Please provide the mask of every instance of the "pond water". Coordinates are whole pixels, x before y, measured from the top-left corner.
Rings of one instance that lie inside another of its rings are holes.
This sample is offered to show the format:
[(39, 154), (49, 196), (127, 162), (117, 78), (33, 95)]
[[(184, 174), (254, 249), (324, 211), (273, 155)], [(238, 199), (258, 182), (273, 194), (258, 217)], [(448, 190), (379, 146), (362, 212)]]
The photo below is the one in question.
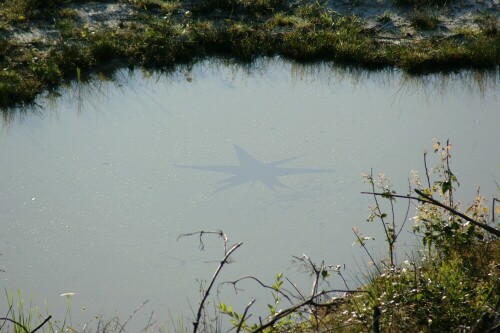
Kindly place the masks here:
[[(154, 309), (156, 321), (164, 321), (169, 314), (189, 316), (199, 301), (198, 280), (209, 280), (223, 252), (220, 240), (207, 238), (204, 252), (198, 249), (198, 237), (176, 239), (181, 233), (222, 229), (232, 241), (245, 243), (235, 254), (236, 262), (226, 267), (220, 281), (251, 274), (271, 284), (276, 272), (282, 271), (307, 292), (310, 278), (289, 263), (292, 256), (306, 254), (318, 262), (346, 265), (347, 282), (354, 288), (357, 265), (365, 261), (360, 249), (351, 246), (355, 239), (350, 228), (357, 226), (363, 234), (377, 238), (370, 246), (378, 257), (384, 256), (380, 226), (365, 222), (371, 198), (359, 193), (369, 188), (360, 175), (372, 169), (390, 176), (398, 191), (405, 192), (410, 169), (423, 170), (423, 151), (432, 152), (432, 139), (452, 140), (453, 168), (461, 181), (460, 198), (469, 199), (479, 185), (488, 199), (494, 194), (500, 166), (498, 73), (467, 72), (411, 78), (397, 71), (364, 72), (338, 68), (325, 64), (304, 66), (275, 59), (265, 59), (247, 67), (220, 61), (205, 61), (167, 73), (123, 70), (97, 75), (85, 84), (74, 83), (37, 101), (40, 109), (5, 113), (0, 139), (0, 269), (1, 288), (21, 290), (27, 300), (29, 294), (45, 314), (44, 301), (52, 314), (61, 319), (66, 309), (66, 299), (59, 294), (72, 291), (72, 321), (83, 324), (97, 314), (127, 316), (145, 300), (150, 302), (140, 311), (148, 315)], [(248, 282), (237, 296), (229, 289), (221, 296), (227, 303), (243, 307), (253, 295), (261, 305), (269, 301), (269, 293)], [(6, 300), (0, 296), (0, 313), (7, 313)], [(139, 318), (131, 327), (143, 328), (145, 321)], [(408, 233), (400, 243), (413, 242)], [(334, 279), (333, 286), (343, 287), (343, 283)], [(434, 165), (438, 159), (430, 157), (429, 164)]]

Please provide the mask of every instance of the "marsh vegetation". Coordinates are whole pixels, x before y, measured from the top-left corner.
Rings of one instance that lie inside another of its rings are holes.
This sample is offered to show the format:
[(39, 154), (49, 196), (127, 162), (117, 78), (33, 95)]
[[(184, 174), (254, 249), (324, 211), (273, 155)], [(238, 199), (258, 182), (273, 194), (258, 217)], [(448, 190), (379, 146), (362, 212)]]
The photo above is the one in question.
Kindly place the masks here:
[[(63, 80), (73, 79), (100, 66), (150, 66), (161, 68), (215, 56), (236, 59), (245, 63), (262, 56), (279, 56), (300, 61), (330, 60), (340, 65), (359, 66), (367, 69), (394, 66), (412, 73), (423, 73), (470, 68), (493, 68), (499, 64), (500, 54), (499, 20), (498, 15), (486, 12), (476, 15), (475, 24), (442, 33), (437, 12), (444, 4), (431, 1), (397, 1), (390, 4), (382, 18), (373, 25), (359, 15), (353, 14), (363, 3), (352, 3), (341, 10), (332, 5), (311, 1), (261, 0), (257, 1), (235, 0), (188, 1), (143, 0), (90, 2), (56, 0), (45, 2), (30, 0), (0, 1), (0, 67), (0, 102), (3, 107), (31, 102), (40, 91), (56, 86)], [(408, 27), (387, 31), (392, 12), (402, 11), (411, 23)], [(417, 31), (408, 32), (412, 25)]]

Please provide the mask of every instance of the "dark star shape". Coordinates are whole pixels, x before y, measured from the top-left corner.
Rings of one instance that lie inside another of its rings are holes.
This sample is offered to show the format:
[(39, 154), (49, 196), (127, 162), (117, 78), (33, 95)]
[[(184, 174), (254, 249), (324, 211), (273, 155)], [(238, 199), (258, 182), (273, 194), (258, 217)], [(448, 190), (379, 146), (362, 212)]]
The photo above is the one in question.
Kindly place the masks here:
[(232, 174), (233, 176), (217, 183), (225, 185), (218, 188), (216, 192), (224, 190), (249, 182), (255, 183), (259, 181), (267, 186), (270, 190), (276, 190), (275, 187), (280, 187), (289, 188), (278, 180), (278, 178), (289, 175), (325, 173), (332, 172), (334, 169), (321, 169), (293, 168), (281, 167), (281, 165), (304, 156), (303, 155), (268, 163), (264, 163), (256, 159), (242, 149), (238, 145), (233, 145), (237, 155), (240, 165), (235, 166), (221, 165), (198, 166), (194, 165), (174, 165), (177, 167), (205, 171)]

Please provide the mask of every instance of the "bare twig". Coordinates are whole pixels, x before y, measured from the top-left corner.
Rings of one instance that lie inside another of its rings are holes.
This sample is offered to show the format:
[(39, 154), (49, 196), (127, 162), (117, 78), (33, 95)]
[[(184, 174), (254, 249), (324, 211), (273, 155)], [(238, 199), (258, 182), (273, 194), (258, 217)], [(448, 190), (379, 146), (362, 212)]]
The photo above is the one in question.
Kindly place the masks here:
[(109, 326), (113, 323), (115, 323), (115, 329), (119, 326), (120, 326), (118, 317), (114, 317), (105, 324), (103, 328), (102, 332), (107, 332)]
[[(193, 333), (196, 333), (198, 329), (199, 323), (202, 313), (206, 299), (207, 299), (216, 279), (224, 265), (228, 262), (228, 259), (234, 251), (240, 247), (244, 243), (240, 242), (231, 247), (225, 254), (224, 258), (220, 262), (220, 263), (213, 276), (208, 287), (205, 292), (203, 297), (198, 308), (198, 310), (195, 321), (193, 323)], [(222, 232), (221, 233), (223, 236)]]
[(309, 262), (310, 266), (314, 273), (314, 278), (312, 287), (311, 292), (311, 296), (313, 296), (317, 294), (317, 292), (319, 285), (319, 279), (321, 274), (324, 267), (324, 262), (322, 262), (320, 268), (319, 268), (314, 264), (310, 258), (304, 255), (307, 261)]
[(20, 326), (26, 333), (30, 333), (26, 328), (26, 327), (16, 321), (9, 318), (5, 318), (4, 317), (0, 318), (0, 320), (7, 321), (14, 323), (16, 325)]
[(47, 323), (52, 317), (52, 315), (49, 315), (44, 321), (33, 330), (29, 333), (34, 333)]
[(346, 280), (340, 271), (340, 268), (336, 270), (337, 274), (340, 276), (343, 281), (344, 284), (349, 291), (350, 289), (348, 285)]
[(364, 239), (362, 239), (356, 230), (356, 228), (352, 228), (353, 231), (359, 243), (363, 248), (373, 263), (375, 267), (381, 276), (382, 272), (381, 271), (376, 264), (376, 263), (371, 254), (366, 247), (364, 241)]
[(97, 327), (96, 332), (100, 332), (100, 330), (99, 330), (101, 325), (101, 321), (100, 319), (97, 323)]
[(220, 285), (228, 284), (232, 284), (236, 292), (237, 292), (236, 284), (243, 280), (249, 279), (255, 281), (259, 284), (264, 288), (269, 289), (280, 294), (280, 295), (284, 297), (292, 304), (294, 304), (293, 303), (287, 294), (278, 289), (272, 287), (265, 284), (257, 278), (252, 276), (244, 276), (232, 281), (226, 281), (221, 283)]
[(428, 187), (431, 188), (430, 177), (427, 165), (427, 161), (426, 156), (427, 158), (427, 152), (424, 152), (424, 164), (426, 175), (427, 180), (428, 184)]
[(328, 272), (328, 267), (326, 266), (325, 265), (323, 260), (319, 266), (318, 266), (305, 254), (304, 253), (301, 257), (293, 256), (292, 257), (298, 261), (296, 262), (301, 262), (307, 270), (312, 271), (311, 275), (315, 276), (314, 277), (313, 284), (311, 290), (311, 296), (316, 295), (319, 287), (319, 281), (320, 277), (327, 277), (324, 274)]
[(140, 332), (140, 333), (145, 332), (143, 333), (147, 333), (147, 329), (153, 325), (154, 325), (155, 322), (151, 323), (153, 317), (154, 311), (154, 310), (152, 311), (147, 324)]
[[(408, 204), (404, 220), (399, 230), (396, 235), (396, 237), (397, 239), (399, 235), (403, 229), (408, 219), (411, 204), (411, 200), (409, 198), (408, 200)], [(407, 193), (411, 193), (411, 184), (409, 180), (408, 179), (409, 192)]]
[[(49, 315), (43, 322), (34, 329), (32, 331), (28, 331), (28, 330), (25, 326), (18, 322), (12, 319), (5, 317), (0, 318), (0, 320), (7, 321), (15, 324), (22, 328), (26, 333), (34, 333), (37, 331), (49, 321), (52, 317), (52, 315)], [(3, 325), (2, 326), (3, 328)]]
[[(322, 262), (320, 268), (318, 269), (315, 264), (314, 264), (310, 258), (304, 255), (304, 256), (308, 261), (312, 270), (313, 270), (314, 274), (314, 278), (311, 293), (311, 297), (317, 294), (317, 292), (319, 284), (319, 280), (321, 272), (324, 268), (324, 262)], [(318, 323), (318, 315), (317, 311), (312, 311), (312, 313), (314, 316), (315, 322)], [(313, 307), (310, 303), (309, 306), (311, 310), (314, 308)]]
[(390, 253), (391, 267), (395, 267), (396, 260), (397, 260), (395, 251), (394, 251), (397, 238), (396, 233), (396, 221), (394, 208), (394, 204), (393, 200), (389, 200), (391, 208), (392, 220), (392, 229), (391, 229), (389, 234), (390, 238), (389, 241), (390, 249)]
[(236, 333), (239, 333), (241, 329), (243, 324), (247, 318), (246, 317), (248, 311), (251, 306), (255, 303), (255, 299), (251, 299), (251, 300), (247, 306), (246, 307), (237, 328)]
[[(386, 224), (384, 218), (380, 209), (380, 206), (378, 202), (377, 196), (374, 196), (374, 200), (376, 205), (376, 208), (379, 214), (378, 215), (380, 216), (386, 237), (388, 237), (388, 232)], [(370, 169), (370, 175), (371, 181), (372, 191), (375, 192), (375, 186), (373, 176), (373, 171), (374, 170)]]
[(204, 244), (202, 240), (203, 235), (206, 234), (214, 234), (218, 235), (223, 239), (224, 249), (224, 253), (227, 253), (227, 247), (228, 237), (221, 231), (223, 230), (219, 230), (215, 231), (199, 231), (191, 233), (182, 234), (177, 237), (177, 242), (180, 238), (184, 237), (191, 236), (199, 234), (199, 247), (202, 252), (204, 249)]
[[(300, 291), (294, 283), (287, 277), (284, 279), (286, 279), (298, 294), (298, 296), (294, 296), (289, 292), (291, 296), (302, 301), (306, 300), (306, 298)], [(311, 305), (309, 305), (309, 308), (310, 312), (314, 314), (315, 318), (316, 320), (317, 318), (317, 313), (314, 312), (314, 307)]]
[[(395, 266), (394, 259), (394, 249), (395, 237), (394, 239), (395, 234), (394, 223), (395, 223), (394, 218), (394, 212), (393, 203), (391, 199), (390, 201), (392, 213), (393, 225), (392, 233), (387, 226), (384, 217), (387, 214), (383, 214), (380, 208), (379, 202), (378, 201), (377, 196), (374, 195), (374, 200), (376, 205), (374, 209), (377, 211), (376, 216), (381, 220), (386, 238), (389, 244), (389, 248), (390, 266), (393, 267)], [(371, 181), (372, 191), (375, 192), (375, 183), (373, 177), (373, 171), (374, 170), (370, 169), (370, 175)], [(388, 189), (387, 194), (390, 194), (390, 191)]]
[(496, 202), (500, 202), (500, 200), (494, 197), (492, 201), (492, 222), (494, 225), (495, 221), (496, 212), (495, 209), (495, 204)]
[(124, 329), (127, 324), (135, 315), (143, 306), (149, 302), (149, 300), (145, 300), (140, 306), (135, 309), (129, 317), (124, 323), (121, 327), (119, 333), (122, 333)]
[[(13, 304), (10, 304), (9, 308), (6, 315), (5, 315), (7, 318), (12, 310)], [(2, 324), (0, 326), (0, 332), (1, 332), (6, 322), (5, 319)]]
[(449, 151), (451, 148), (449, 141), (449, 139), (447, 139), (446, 146), (446, 173), (447, 179), (450, 185), (449, 190), (449, 206), (453, 208), (453, 195), (452, 176), (453, 175), (450, 168), (450, 163), (449, 161), (450, 155)]
[(294, 296), (290, 293), (292, 296), (298, 299), (304, 300), (306, 299), (305, 297), (300, 291), (295, 284), (293, 284), (291, 280), (287, 277), (284, 278), (290, 283), (290, 284), (298, 294), (300, 296)]

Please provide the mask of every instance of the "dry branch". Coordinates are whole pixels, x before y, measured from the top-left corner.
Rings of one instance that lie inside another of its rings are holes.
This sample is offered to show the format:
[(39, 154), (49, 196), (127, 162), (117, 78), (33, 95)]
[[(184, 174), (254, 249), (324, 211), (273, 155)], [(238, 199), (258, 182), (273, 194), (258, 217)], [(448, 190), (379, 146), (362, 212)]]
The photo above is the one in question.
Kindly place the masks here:
[(199, 234), (200, 242), (200, 250), (204, 250), (204, 245), (202, 240), (203, 234), (214, 234), (219, 236), (223, 239), (224, 247), (224, 256), (216, 270), (212, 278), (208, 287), (205, 291), (202, 299), (198, 308), (195, 321), (193, 323), (193, 333), (197, 332), (202, 314), (204, 309), (204, 305), (208, 297), (217, 277), (225, 264), (228, 263), (228, 260), (232, 253), (240, 247), (244, 243), (240, 242), (236, 244), (234, 244), (228, 251), (227, 246), (228, 239), (227, 235), (222, 232), (222, 230), (216, 231), (201, 231), (190, 233), (180, 235), (177, 240), (183, 237), (197, 235)]
[(30, 332), (25, 326), (18, 322), (12, 319), (5, 317), (0, 318), (0, 320), (11, 322), (20, 327), (27, 333), (34, 333), (37, 331), (51, 319), (52, 317), (50, 314), (43, 322)]
[(390, 197), (395, 198), (402, 198), (414, 200), (418, 201), (422, 203), (426, 203), (434, 205), (442, 208), (459, 217), (460, 217), (474, 225), (485, 230), (498, 237), (500, 237), (500, 231), (486, 224), (476, 221), (471, 218), (448, 206), (436, 200), (417, 189), (414, 191), (421, 196), (420, 197), (416, 197), (409, 195), (398, 195), (389, 193), (367, 192), (360, 192), (363, 194), (368, 194), (376, 196)]
[(233, 285), (233, 287), (234, 287), (236, 294), (238, 290), (242, 290), (236, 287), (236, 284), (243, 280), (250, 279), (255, 281), (263, 287), (263, 288), (272, 290), (273, 291), (278, 293), (285, 298), (292, 304), (294, 304), (293, 303), (287, 294), (278, 289), (272, 287), (265, 284), (257, 278), (253, 276), (244, 276), (232, 281), (226, 281), (221, 283), (220, 285), (229, 284)]
[(316, 307), (329, 306), (329, 304), (319, 303), (315, 300), (332, 293), (337, 293), (341, 292), (346, 293), (363, 293), (368, 291), (360, 290), (326, 290), (311, 296), (305, 300), (290, 307), (286, 309), (281, 311), (272, 317), (270, 319), (267, 323), (261, 325), (251, 333), (256, 333), (261, 332), (268, 328), (273, 326), (276, 322), (285, 317), (297, 311), (301, 308), (307, 306), (314, 306)]
[(246, 318), (247, 313), (251, 306), (255, 303), (255, 299), (252, 299), (246, 307), (237, 328), (236, 333), (239, 333), (241, 329), (243, 324), (248, 318)]

